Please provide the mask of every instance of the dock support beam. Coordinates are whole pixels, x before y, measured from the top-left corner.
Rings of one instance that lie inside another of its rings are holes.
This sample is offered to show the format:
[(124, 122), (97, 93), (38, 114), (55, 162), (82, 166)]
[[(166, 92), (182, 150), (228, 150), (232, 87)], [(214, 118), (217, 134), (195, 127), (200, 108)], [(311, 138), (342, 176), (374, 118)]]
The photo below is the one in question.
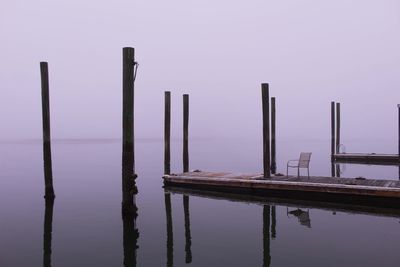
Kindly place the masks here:
[(262, 95), (263, 125), (263, 167), (264, 171), (263, 176), (265, 178), (271, 178), (270, 152), (270, 130), (269, 109), (269, 84), (267, 83), (262, 83), (261, 86), (262, 91)]
[(340, 150), (340, 103), (336, 103), (336, 154), (339, 154)]
[(170, 133), (171, 113), (171, 94), (168, 90), (165, 93), (165, 107), (164, 128), (164, 174), (170, 174)]
[(274, 174), (276, 173), (276, 128), (276, 114), (275, 97), (271, 97), (271, 173)]
[(189, 151), (188, 144), (188, 134), (189, 114), (189, 95), (184, 93), (183, 98), (183, 172), (189, 172), (189, 154), (188, 149)]
[(55, 197), (53, 185), (52, 171), (51, 152), (51, 146), (50, 123), (50, 118), (49, 95), (49, 89), (48, 66), (48, 62), (40, 62), (41, 80), (41, 85), (42, 107), (42, 115), (43, 137), (43, 152), (44, 162), (45, 194), (44, 198), (53, 198)]

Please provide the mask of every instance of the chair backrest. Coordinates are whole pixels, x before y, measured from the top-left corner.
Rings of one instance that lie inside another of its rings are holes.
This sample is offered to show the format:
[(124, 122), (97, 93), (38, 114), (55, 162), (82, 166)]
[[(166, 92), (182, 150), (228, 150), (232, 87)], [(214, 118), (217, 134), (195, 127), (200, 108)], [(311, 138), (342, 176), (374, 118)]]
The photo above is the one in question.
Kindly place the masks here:
[(309, 166), (309, 164), (311, 156), (312, 153), (308, 152), (301, 152), (299, 160), (299, 167), (302, 168), (308, 168)]

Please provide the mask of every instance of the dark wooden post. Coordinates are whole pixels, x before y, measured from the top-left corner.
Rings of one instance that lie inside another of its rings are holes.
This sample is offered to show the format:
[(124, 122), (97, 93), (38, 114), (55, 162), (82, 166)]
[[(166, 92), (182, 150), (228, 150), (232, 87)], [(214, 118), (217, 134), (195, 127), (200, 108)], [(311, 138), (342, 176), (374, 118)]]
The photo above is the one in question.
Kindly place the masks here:
[(336, 153), (337, 155), (340, 151), (340, 103), (336, 103)]
[(165, 93), (165, 107), (164, 128), (164, 174), (170, 174), (170, 133), (171, 113), (171, 94), (168, 90)]
[(168, 267), (172, 267), (173, 265), (173, 232), (172, 217), (171, 198), (170, 194), (169, 193), (165, 193), (165, 204), (166, 214), (167, 234), (167, 265)]
[(133, 173), (135, 173), (135, 168), (134, 145), (134, 76), (135, 56), (135, 52), (134, 48), (129, 47), (125, 47), (123, 50), (123, 124), (123, 149), (128, 153), (132, 154), (133, 169)]
[(270, 245), (270, 206), (268, 205), (264, 205), (263, 208), (263, 267), (269, 267), (271, 262)]
[(334, 159), (334, 155), (336, 150), (335, 147), (335, 103), (333, 100), (331, 103), (331, 158), (332, 162)]
[(183, 98), (183, 172), (189, 172), (189, 161), (188, 142), (188, 134), (189, 114), (189, 95), (184, 93)]
[(185, 254), (186, 252), (185, 261), (187, 263), (191, 263), (192, 261), (191, 241), (190, 219), (189, 208), (189, 197), (185, 195), (183, 197), (184, 214), (185, 228)]
[(45, 194), (45, 198), (53, 198), (55, 197), (53, 185), (52, 171), (51, 152), (51, 146), (50, 123), (50, 118), (49, 95), (49, 89), (48, 66), (48, 62), (40, 62), (41, 80), (41, 85), (42, 107), (42, 115), (43, 137), (43, 152), (44, 162)]
[(275, 97), (272, 97), (271, 100), (271, 170), (272, 174), (275, 174), (276, 172), (276, 114)]
[(262, 98), (263, 120), (263, 160), (264, 178), (269, 178), (271, 177), (270, 158), (270, 131), (269, 110), (269, 87), (268, 83), (264, 83), (261, 85), (262, 89)]
[(53, 216), (54, 198), (46, 198), (45, 201), (45, 205), (44, 226), (43, 247), (43, 266), (46, 267), (51, 267), (52, 241), (52, 224)]
[(397, 105), (398, 109), (398, 154), (400, 157), (400, 104)]

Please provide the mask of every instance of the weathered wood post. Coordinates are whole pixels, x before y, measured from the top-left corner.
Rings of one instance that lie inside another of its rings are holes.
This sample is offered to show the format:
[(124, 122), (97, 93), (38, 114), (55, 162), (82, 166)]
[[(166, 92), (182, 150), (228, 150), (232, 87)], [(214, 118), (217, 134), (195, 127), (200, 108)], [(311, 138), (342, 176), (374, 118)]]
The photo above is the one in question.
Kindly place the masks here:
[(339, 154), (340, 152), (340, 103), (336, 103), (336, 154)]
[(170, 194), (169, 193), (165, 193), (165, 203), (166, 215), (167, 235), (167, 265), (168, 267), (172, 267), (173, 265), (173, 232), (172, 217), (171, 198)]
[(398, 154), (400, 157), (400, 104), (397, 105), (398, 109)]
[(183, 172), (189, 172), (189, 154), (188, 149), (189, 151), (188, 142), (188, 135), (189, 115), (189, 95), (184, 93), (183, 98)]
[(50, 123), (50, 117), (49, 94), (49, 89), (48, 66), (48, 62), (40, 62), (41, 80), (41, 85), (42, 107), (42, 115), (43, 137), (43, 148), (44, 166), (45, 194), (44, 198), (53, 198), (55, 197), (53, 185), (52, 171), (51, 152), (51, 146)]
[(192, 261), (191, 241), (190, 219), (189, 208), (189, 196), (184, 195), (183, 198), (184, 213), (185, 229), (185, 262), (187, 263), (191, 263)]
[(164, 174), (170, 174), (170, 133), (171, 113), (171, 92), (167, 91), (165, 93), (165, 107), (164, 128)]
[(263, 266), (265, 267), (269, 267), (271, 262), (270, 245), (270, 206), (268, 205), (264, 205), (263, 208)]
[(263, 166), (264, 172), (263, 177), (265, 178), (269, 178), (271, 177), (270, 158), (270, 131), (269, 110), (269, 84), (267, 83), (262, 83), (261, 88), (262, 86), (262, 98), (263, 120)]
[(335, 103), (333, 100), (331, 103), (331, 158), (332, 162), (334, 159), (334, 155), (336, 150), (335, 147)]
[(132, 153), (133, 173), (135, 173), (135, 166), (134, 143), (134, 67), (136, 63), (135, 60), (135, 52), (134, 48), (129, 47), (125, 47), (123, 50), (123, 124), (123, 150), (128, 153)]
[(275, 97), (272, 97), (271, 100), (271, 173), (274, 174), (276, 173), (276, 114)]

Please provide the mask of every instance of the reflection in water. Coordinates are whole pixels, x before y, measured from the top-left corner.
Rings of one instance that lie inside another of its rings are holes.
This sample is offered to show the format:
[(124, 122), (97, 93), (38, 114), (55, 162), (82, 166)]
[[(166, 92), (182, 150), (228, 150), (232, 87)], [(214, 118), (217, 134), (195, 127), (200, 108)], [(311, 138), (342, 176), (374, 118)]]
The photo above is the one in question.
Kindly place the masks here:
[(289, 211), (287, 207), (287, 212), (288, 216), (289, 214), (293, 215), (298, 218), (298, 222), (299, 221), (301, 225), (308, 226), (306, 227), (311, 228), (311, 220), (309, 214), (309, 209), (308, 211), (304, 211), (300, 209), (292, 210), (294, 211)]
[(185, 261), (187, 263), (191, 263), (192, 261), (191, 242), (190, 220), (189, 207), (189, 197), (185, 195), (183, 197), (184, 214), (185, 226), (185, 239), (186, 241), (185, 246), (185, 250), (186, 254)]
[(45, 201), (45, 205), (44, 226), (43, 247), (43, 266), (46, 267), (50, 267), (51, 265), (51, 256), (52, 250), (51, 246), (52, 238), (52, 224), (53, 214), (54, 198), (46, 198)]
[(275, 206), (271, 206), (271, 235), (272, 239), (275, 239), (276, 237), (276, 208)]
[(136, 205), (136, 197), (135, 197), (138, 192), (135, 180), (136, 176), (134, 173), (133, 160), (133, 153), (128, 151), (124, 149), (122, 157), (122, 209), (123, 231), (124, 266), (136, 266), (137, 262), (137, 251), (138, 247), (137, 243), (139, 235), (139, 232), (137, 228), (136, 221), (138, 214), (138, 209)]
[(169, 193), (165, 193), (165, 207), (166, 213), (167, 233), (167, 265), (168, 267), (173, 266), (173, 234), (172, 217), (171, 200), (171, 196)]
[(52, 180), (52, 172), (51, 149), (50, 142), (43, 142), (44, 167), (45, 192), (45, 207), (44, 224), (43, 247), (43, 266), (47, 267), (51, 267), (51, 256), (52, 250), (51, 246), (52, 238), (52, 223), (53, 215), (54, 199), (55, 199)]
[(263, 208), (263, 267), (269, 267), (271, 263), (270, 246), (270, 206), (268, 205), (264, 205)]

